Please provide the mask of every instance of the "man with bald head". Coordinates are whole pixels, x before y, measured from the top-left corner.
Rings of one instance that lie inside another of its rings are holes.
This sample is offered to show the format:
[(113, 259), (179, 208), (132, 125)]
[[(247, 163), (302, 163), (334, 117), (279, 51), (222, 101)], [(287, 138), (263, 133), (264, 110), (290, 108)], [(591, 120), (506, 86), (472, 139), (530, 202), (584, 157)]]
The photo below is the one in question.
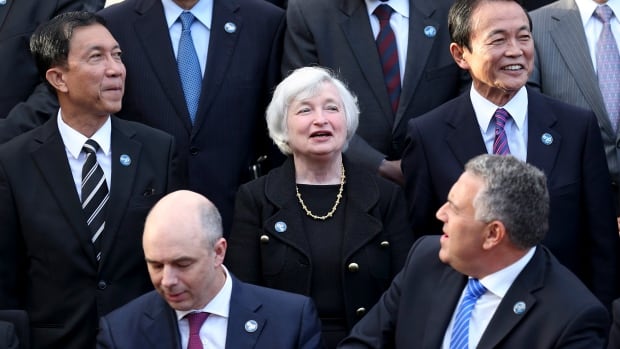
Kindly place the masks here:
[(147, 217), (143, 237), (143, 247), (150, 277), (156, 290), (140, 297), (101, 319), (97, 348), (204, 348), (267, 348), (271, 349), (302, 348), (313, 349), (322, 347), (320, 325), (314, 304), (307, 297), (243, 283), (234, 277), (223, 265), (227, 244), (223, 237), (221, 217), (216, 207), (207, 199), (199, 194), (189, 191), (177, 191), (166, 196), (157, 203)]

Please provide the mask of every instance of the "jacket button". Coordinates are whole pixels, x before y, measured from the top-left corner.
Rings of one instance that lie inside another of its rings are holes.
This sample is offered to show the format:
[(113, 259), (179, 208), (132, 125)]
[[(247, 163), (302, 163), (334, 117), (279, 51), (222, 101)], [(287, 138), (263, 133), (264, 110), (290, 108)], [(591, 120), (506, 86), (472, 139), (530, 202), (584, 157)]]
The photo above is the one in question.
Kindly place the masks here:
[(190, 154), (194, 156), (197, 155), (198, 155), (199, 151), (200, 151), (198, 147), (193, 146), (188, 150), (190, 150)]
[(356, 263), (350, 263), (348, 266), (348, 270), (351, 272), (355, 272), (359, 271), (359, 265)]
[(390, 245), (389, 241), (382, 241), (380, 244), (381, 247), (384, 248), (388, 248)]
[(107, 288), (107, 285), (105, 281), (102, 280), (98, 282), (97, 287), (99, 290), (103, 290)]
[(260, 238), (260, 242), (264, 244), (267, 244), (270, 240), (269, 236), (267, 235), (261, 235)]
[(356, 315), (359, 317), (363, 316), (364, 314), (365, 316), (366, 310), (364, 307), (361, 307), (356, 310)]

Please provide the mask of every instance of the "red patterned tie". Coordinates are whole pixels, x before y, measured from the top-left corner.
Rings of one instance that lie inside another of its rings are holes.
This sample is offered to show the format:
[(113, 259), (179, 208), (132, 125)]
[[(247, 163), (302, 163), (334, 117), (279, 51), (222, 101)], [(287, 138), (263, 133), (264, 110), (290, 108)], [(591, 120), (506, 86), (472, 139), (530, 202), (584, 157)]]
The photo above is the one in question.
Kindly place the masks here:
[(202, 312), (189, 313), (191, 314), (185, 315), (189, 323), (189, 339), (187, 349), (203, 349), (202, 341), (201, 341), (199, 332), (203, 324), (206, 320), (210, 313)]
[(495, 138), (493, 146), (493, 154), (506, 155), (510, 154), (510, 151), (508, 143), (508, 139), (504, 128), (507, 120), (511, 118), (510, 114), (506, 110), (502, 108), (498, 108), (494, 114), (495, 124)]
[(376, 40), (376, 43), (380, 57), (384, 78), (393, 113), (396, 113), (398, 107), (401, 90), (400, 70), (399, 65), (398, 52), (395, 35), (389, 23), (391, 15), (394, 11), (388, 4), (382, 4), (375, 9), (374, 14), (379, 20), (380, 24), (380, 30)]

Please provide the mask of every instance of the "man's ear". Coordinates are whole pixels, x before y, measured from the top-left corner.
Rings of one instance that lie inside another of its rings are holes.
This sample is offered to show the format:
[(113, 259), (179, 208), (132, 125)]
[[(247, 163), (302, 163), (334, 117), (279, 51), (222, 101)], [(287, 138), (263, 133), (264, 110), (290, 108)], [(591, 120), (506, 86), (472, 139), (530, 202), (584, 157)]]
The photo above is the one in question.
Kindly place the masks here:
[(53, 87), (58, 91), (66, 93), (68, 90), (65, 80), (64, 70), (58, 67), (54, 67), (46, 70), (46, 79), (52, 87)]
[(485, 238), (483, 244), (483, 248), (488, 250), (500, 244), (503, 240), (507, 238), (507, 234), (505, 226), (502, 221), (496, 220), (487, 224)]
[(466, 51), (467, 50), (454, 42), (450, 44), (450, 52), (453, 58), (456, 63), (460, 68), (465, 70), (469, 70), (470, 66), (469, 65), (464, 57)]

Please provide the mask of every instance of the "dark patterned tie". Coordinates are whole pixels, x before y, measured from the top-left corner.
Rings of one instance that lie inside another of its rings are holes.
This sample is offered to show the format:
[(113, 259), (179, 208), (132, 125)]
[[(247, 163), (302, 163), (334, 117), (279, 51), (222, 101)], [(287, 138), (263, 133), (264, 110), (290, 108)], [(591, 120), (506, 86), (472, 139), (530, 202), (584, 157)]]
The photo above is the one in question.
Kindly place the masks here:
[(376, 40), (376, 43), (380, 57), (385, 82), (392, 110), (395, 114), (398, 107), (401, 90), (400, 70), (399, 65), (398, 52), (395, 35), (389, 23), (391, 16), (394, 11), (388, 4), (382, 4), (377, 7), (373, 13), (379, 19), (380, 25), (380, 30)]
[(102, 233), (105, 228), (106, 205), (109, 198), (109, 193), (104, 173), (97, 161), (96, 153), (99, 147), (96, 141), (90, 139), (83, 145), (83, 150), (86, 154), (86, 159), (82, 169), (82, 178), (81, 191), (82, 209), (84, 210), (88, 225), (92, 233), (91, 238), (95, 251), (97, 261), (101, 260), (101, 247)]
[(180, 16), (182, 27), (182, 31), (179, 43), (177, 58), (177, 63), (186, 102), (192, 124), (194, 123), (198, 107), (201, 90), (202, 76), (200, 65), (191, 34), (191, 26), (195, 18), (190, 12), (183, 12)]
[(505, 130), (505, 125), (507, 120), (511, 118), (510, 114), (506, 110), (502, 108), (498, 108), (494, 114), (495, 124), (495, 137), (493, 145), (493, 154), (505, 155), (509, 155), (510, 151), (508, 143), (508, 139)]
[(472, 312), (478, 299), (486, 292), (486, 288), (477, 279), (471, 278), (468, 282), (465, 295), (458, 307), (454, 323), (451, 334), (450, 343), (450, 349), (467, 349), (469, 345), (469, 324)]
[(197, 312), (186, 315), (189, 323), (189, 337), (187, 349), (203, 349), (202, 342), (200, 338), (200, 330), (203, 324), (209, 316), (209, 313), (203, 312)]
[(607, 5), (597, 6), (594, 16), (603, 23), (603, 28), (596, 45), (596, 56), (597, 72), (599, 85), (609, 117), (611, 123), (614, 130), (617, 130), (620, 117), (620, 54), (615, 39), (611, 30), (610, 20), (614, 15), (612, 9)]

